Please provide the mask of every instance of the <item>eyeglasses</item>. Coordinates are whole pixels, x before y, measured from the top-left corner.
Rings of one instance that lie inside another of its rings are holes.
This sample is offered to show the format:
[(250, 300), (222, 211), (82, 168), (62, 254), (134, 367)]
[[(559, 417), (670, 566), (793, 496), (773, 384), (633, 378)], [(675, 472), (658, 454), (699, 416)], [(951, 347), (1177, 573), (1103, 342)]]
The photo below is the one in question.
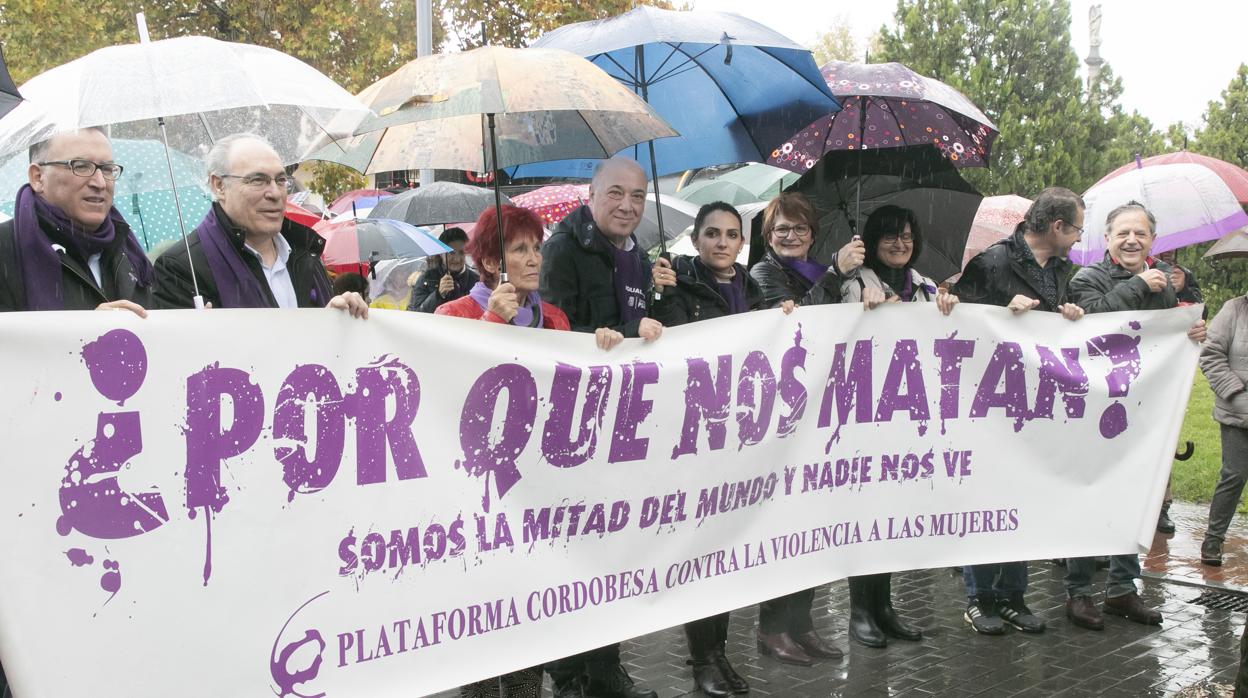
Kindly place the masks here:
[(913, 234), (907, 233), (901, 234), (885, 234), (880, 237), (880, 243), (891, 245), (899, 242), (905, 245), (912, 245), (914, 242), (914, 238)]
[(773, 234), (780, 238), (787, 238), (792, 234), (799, 239), (807, 238), (812, 232), (811, 226), (802, 224), (791, 226), (785, 225), (777, 226), (772, 229)]
[(289, 193), (293, 190), (294, 182), (293, 178), (284, 174), (275, 177), (262, 173), (253, 173), (246, 175), (218, 175), (223, 179), (234, 178), (240, 180), (243, 185), (251, 189), (257, 190), (266, 189), (276, 181), (278, 187)]
[(1062, 221), (1067, 225), (1077, 230), (1081, 236), (1084, 231), (1084, 227), (1078, 226), (1068, 222)]
[(76, 176), (87, 178), (93, 177), (97, 170), (109, 181), (117, 181), (124, 170), (123, 166), (115, 163), (98, 163), (84, 159), (74, 159), (70, 160), (37, 162), (41, 166), (55, 165), (66, 167)]

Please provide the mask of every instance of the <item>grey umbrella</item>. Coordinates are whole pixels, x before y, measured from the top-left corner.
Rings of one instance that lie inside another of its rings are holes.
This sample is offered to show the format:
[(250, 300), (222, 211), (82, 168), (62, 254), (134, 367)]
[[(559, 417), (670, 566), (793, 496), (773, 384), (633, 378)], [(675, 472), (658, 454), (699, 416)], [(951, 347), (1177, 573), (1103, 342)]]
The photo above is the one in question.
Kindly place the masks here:
[(1248, 257), (1248, 228), (1244, 228), (1229, 233), (1221, 238), (1203, 255), (1203, 259), (1214, 261), (1219, 260)]
[(2, 117), (12, 110), (22, 99), (15, 84), (7, 70), (7, 66), (4, 60), (2, 51), (0, 51), (0, 117)]
[[(430, 225), (469, 222), (475, 221), (484, 209), (496, 205), (492, 189), (456, 183), (440, 181), (381, 200), (372, 210), (370, 217), (402, 220), (413, 225)], [(502, 203), (512, 203), (508, 197), (502, 195)]]

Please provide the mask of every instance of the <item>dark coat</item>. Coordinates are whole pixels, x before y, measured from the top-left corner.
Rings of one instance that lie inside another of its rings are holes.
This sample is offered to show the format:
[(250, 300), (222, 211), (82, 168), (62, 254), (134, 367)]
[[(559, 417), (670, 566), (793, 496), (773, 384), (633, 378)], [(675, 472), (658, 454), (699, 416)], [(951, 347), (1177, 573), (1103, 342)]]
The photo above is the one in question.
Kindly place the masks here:
[[(614, 283), (614, 259), (607, 240), (598, 230), (588, 206), (583, 205), (559, 223), (542, 247), (541, 299), (562, 309), (570, 320), (572, 331), (591, 333), (604, 326), (620, 332), (626, 337), (638, 337), (639, 319), (624, 323), (621, 319)], [(640, 257), (644, 271), (643, 291), (647, 299), (651, 299), (653, 288), (649, 262), (643, 250), (635, 245), (632, 252)]]
[[(694, 263), (695, 256), (676, 256), (671, 259), (676, 274), (677, 286), (673, 288), (664, 288), (662, 296), (654, 305), (654, 317), (665, 326), (676, 326), (692, 322), (726, 316), (730, 314), (728, 303), (715, 287), (717, 281), (710, 276), (705, 268)], [(756, 281), (748, 275), (744, 267), (737, 263), (736, 272), (744, 277), (746, 302), (749, 311), (765, 307), (762, 291)]]
[(839, 303), (841, 299), (841, 289), (845, 278), (838, 271), (834, 260), (828, 271), (816, 284), (812, 284), (800, 274), (784, 265), (771, 249), (767, 249), (763, 257), (750, 269), (750, 275), (762, 291), (765, 307), (777, 307), (787, 300), (793, 300), (797, 305), (802, 306)]
[(1074, 265), (1066, 259), (1054, 257), (1049, 260), (1049, 264), (1056, 265), (1057, 303), (1053, 306), (1044, 298), (1041, 289), (1036, 286), (1026, 266), (1036, 264), (1021, 230), (1016, 230), (1014, 234), (990, 246), (968, 262), (961, 277), (952, 290), (962, 302), (1006, 307), (1017, 294), (1041, 301), (1036, 309), (1058, 313), (1058, 307), (1068, 302), (1068, 287), (1074, 272)]
[[(464, 294), (458, 294), (455, 290), (449, 297), (443, 297), (437, 292), (441, 279), (446, 273), (440, 265), (434, 266), (430, 265), (421, 275), (413, 286), (407, 311), (434, 313), (441, 304), (459, 299)], [(478, 282), (479, 278), (476, 272), (466, 266), (461, 273), (468, 275), (469, 280), (468, 285), (469, 289)]]
[[(92, 310), (103, 303), (127, 299), (145, 308), (155, 308), (152, 287), (139, 287), (134, 267), (124, 252), (120, 243), (128, 236), (132, 235), (130, 228), (119, 220), (115, 225), (118, 244), (103, 252), (100, 259), (101, 284), (97, 284), (88, 266), (67, 254), (61, 254), (61, 284), (66, 310)], [(0, 276), (0, 311), (23, 311), (27, 309), (25, 291), (18, 263), (13, 219), (0, 224), (0, 269), (5, 270)]]
[(1152, 266), (1167, 275), (1167, 285), (1162, 291), (1155, 293), (1151, 292), (1146, 282), (1137, 275), (1114, 262), (1107, 256), (1102, 262), (1081, 268), (1070, 281), (1069, 290), (1070, 301), (1081, 307), (1087, 314), (1095, 313), (1136, 310), (1169, 309), (1177, 306), (1176, 292), (1168, 277), (1172, 267), (1157, 260)]
[[(281, 233), (292, 248), (286, 265), (292, 281), (299, 307), (325, 307), (331, 298), (318, 298), (314, 292), (316, 276), (324, 279), (324, 287), (332, 286), (319, 256), (325, 247), (325, 240), (308, 227), (285, 218)], [(169, 248), (155, 262), (157, 307), (168, 309), (193, 308), (194, 289), (186, 244), (179, 243)], [(269, 308), (278, 308), (277, 303), (269, 287), (259, 260), (244, 250), (245, 238), (243, 230), (232, 223), (218, 204), (214, 204), (208, 215), (217, 215), (238, 255), (259, 280)], [(197, 232), (188, 234), (190, 256), (201, 297), (215, 307), (222, 307), (216, 282), (213, 277)]]

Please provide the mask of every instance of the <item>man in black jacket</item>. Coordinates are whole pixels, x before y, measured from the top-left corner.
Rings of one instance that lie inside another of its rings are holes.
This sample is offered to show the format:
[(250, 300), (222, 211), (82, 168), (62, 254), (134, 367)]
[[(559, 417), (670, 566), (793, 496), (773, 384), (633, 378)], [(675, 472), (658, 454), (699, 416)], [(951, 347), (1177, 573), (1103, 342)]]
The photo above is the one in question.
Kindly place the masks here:
[[(1067, 300), (1073, 266), (1066, 257), (1083, 232), (1085, 204), (1079, 196), (1066, 188), (1050, 187), (1041, 192), (1012, 236), (992, 245), (969, 262), (952, 292), (964, 302), (1003, 306), (1018, 314), (1033, 309), (1060, 313), (1070, 321), (1083, 317), (1083, 309)], [(964, 576), (969, 600), (963, 619), (981, 634), (1002, 635), (1007, 623), (1024, 632), (1037, 633), (1045, 631), (1045, 624), (1034, 615), (1024, 602), (1028, 574), (1026, 560), (964, 567)]]
[(19, 189), (13, 219), (0, 225), (0, 311), (124, 309), (146, 317), (145, 307), (152, 306), (153, 268), (121, 214), (112, 206), (115, 184), (124, 167), (114, 162), (111, 146), (103, 130), (92, 128), (58, 135), (30, 148), (29, 184)]
[(439, 240), (452, 248), (453, 252), (429, 258), (429, 266), (421, 275), (412, 289), (411, 296), (407, 310), (419, 312), (433, 313), (442, 304), (462, 297), (468, 294), (479, 279), (475, 271), (467, 267), (464, 254), (464, 247), (468, 241), (468, 236), (462, 228), (453, 227), (446, 230), (439, 236)]
[(176, 244), (159, 257), (155, 266), (158, 285), (156, 300), (163, 308), (194, 308), (196, 292), (210, 307), (264, 308), (333, 307), (366, 318), (368, 305), (357, 292), (335, 296), (319, 256), (326, 242), (311, 229), (285, 218), (286, 197), (293, 183), (276, 152), (264, 139), (250, 134), (234, 134), (216, 142), (206, 158), (210, 190), (216, 202), (203, 221), (188, 237), (187, 244)]
[[(562, 221), (543, 246), (540, 293), (542, 300), (558, 306), (568, 317), (573, 331), (595, 333), (597, 344), (605, 350), (625, 337), (640, 337), (651, 342), (659, 337), (664, 327), (657, 321), (646, 316), (652, 289), (650, 266), (634, 237), (646, 200), (647, 182), (643, 171), (633, 160), (614, 158), (602, 162), (596, 169), (589, 189), (589, 201)], [(638, 688), (620, 662), (619, 644), (613, 644), (546, 664), (546, 671), (551, 675), (555, 698), (657, 698), (656, 692)]]

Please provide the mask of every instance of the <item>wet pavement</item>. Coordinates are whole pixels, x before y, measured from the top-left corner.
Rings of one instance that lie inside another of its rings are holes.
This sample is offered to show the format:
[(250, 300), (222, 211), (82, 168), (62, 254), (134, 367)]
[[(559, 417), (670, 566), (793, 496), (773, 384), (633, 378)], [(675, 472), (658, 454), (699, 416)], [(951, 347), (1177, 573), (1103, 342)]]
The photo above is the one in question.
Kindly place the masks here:
[[(1221, 569), (1202, 566), (1199, 551), (1207, 507), (1176, 502), (1171, 514), (1180, 530), (1172, 536), (1157, 536), (1145, 561), (1141, 595), (1147, 604), (1160, 608), (1165, 618), (1163, 626), (1145, 626), (1108, 615), (1103, 633), (1073, 627), (1064, 615), (1063, 569), (1049, 561), (1032, 562), (1027, 600), (1033, 611), (1049, 625), (1041, 636), (1013, 632), (997, 637), (978, 636), (961, 620), (966, 601), (961, 577), (950, 569), (913, 571), (894, 575), (894, 603), (902, 617), (923, 628), (925, 639), (916, 643), (896, 641), (880, 651), (850, 644), (847, 638), (848, 592), (844, 581), (819, 590), (815, 607), (816, 627), (847, 654), (843, 660), (825, 661), (808, 668), (786, 666), (760, 655), (755, 645), (756, 606), (733, 612), (728, 642), (729, 660), (751, 683), (751, 695), (792, 697), (891, 696), (908, 697), (947, 696), (1229, 696), (1239, 661), (1239, 639), (1245, 623), (1245, 613), (1192, 603), (1206, 591), (1248, 592), (1248, 518), (1237, 516), (1226, 542), (1227, 560)], [(628, 670), (638, 682), (659, 692), (660, 698), (701, 695), (693, 689), (682, 629), (672, 628), (626, 642), (622, 648)], [(1248, 602), (1248, 597), (1233, 593), (1222, 600)], [(1096, 578), (1103, 593), (1104, 570)]]

